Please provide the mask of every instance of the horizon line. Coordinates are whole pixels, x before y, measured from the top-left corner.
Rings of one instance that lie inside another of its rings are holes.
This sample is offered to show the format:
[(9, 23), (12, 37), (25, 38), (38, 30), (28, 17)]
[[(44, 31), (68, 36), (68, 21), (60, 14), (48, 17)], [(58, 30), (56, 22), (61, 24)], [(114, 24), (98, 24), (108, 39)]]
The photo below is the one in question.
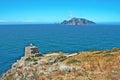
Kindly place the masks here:
[[(56, 25), (54, 24), (58, 25), (61, 25), (61, 23), (0, 23), (0, 25), (47, 25), (45, 24), (52, 25)], [(113, 23), (109, 22), (105, 22), (101, 23), (97, 23), (93, 25), (120, 25), (120, 22), (111, 22)], [(87, 24), (82, 24), (85, 25)]]

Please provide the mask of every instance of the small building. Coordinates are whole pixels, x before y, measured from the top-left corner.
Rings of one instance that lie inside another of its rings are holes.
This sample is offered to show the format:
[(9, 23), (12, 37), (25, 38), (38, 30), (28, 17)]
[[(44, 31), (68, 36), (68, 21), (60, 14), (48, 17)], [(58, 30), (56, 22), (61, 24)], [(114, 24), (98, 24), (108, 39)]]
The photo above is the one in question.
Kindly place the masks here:
[(37, 47), (32, 45), (31, 43), (30, 46), (25, 47), (25, 57), (31, 57), (40, 56), (41, 54), (40, 55), (39, 51)]

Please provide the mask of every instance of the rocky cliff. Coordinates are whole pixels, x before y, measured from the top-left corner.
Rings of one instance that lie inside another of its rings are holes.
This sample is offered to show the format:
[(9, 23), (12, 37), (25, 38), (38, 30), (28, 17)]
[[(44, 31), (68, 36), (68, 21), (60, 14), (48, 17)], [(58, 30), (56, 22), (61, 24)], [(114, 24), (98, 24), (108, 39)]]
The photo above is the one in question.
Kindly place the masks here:
[(95, 24), (95, 22), (82, 18), (73, 18), (69, 20), (65, 20), (60, 24), (71, 25), (77, 25), (90, 24)]
[(61, 52), (53, 52), (46, 54), (45, 55), (36, 57), (37, 56), (25, 57), (25, 56), (23, 57), (12, 65), (11, 69), (4, 73), (1, 79), (2, 80), (119, 80), (120, 78), (120, 49), (116, 48), (115, 48), (111, 50), (93, 51), (94, 50), (83, 52), (79, 52), (68, 55), (65, 54)]

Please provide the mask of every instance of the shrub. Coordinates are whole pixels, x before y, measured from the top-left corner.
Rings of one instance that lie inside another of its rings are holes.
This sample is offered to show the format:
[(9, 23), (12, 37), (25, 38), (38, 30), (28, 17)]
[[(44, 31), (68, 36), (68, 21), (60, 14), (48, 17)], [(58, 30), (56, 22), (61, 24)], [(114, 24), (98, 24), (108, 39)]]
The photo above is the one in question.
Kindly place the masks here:
[(68, 63), (70, 64), (71, 63), (81, 62), (80, 63), (82, 62), (76, 59), (73, 59), (67, 62)]
[(37, 59), (29, 57), (24, 60), (26, 61), (37, 61)]
[(31, 61), (31, 58), (29, 57), (24, 60), (26, 61)]

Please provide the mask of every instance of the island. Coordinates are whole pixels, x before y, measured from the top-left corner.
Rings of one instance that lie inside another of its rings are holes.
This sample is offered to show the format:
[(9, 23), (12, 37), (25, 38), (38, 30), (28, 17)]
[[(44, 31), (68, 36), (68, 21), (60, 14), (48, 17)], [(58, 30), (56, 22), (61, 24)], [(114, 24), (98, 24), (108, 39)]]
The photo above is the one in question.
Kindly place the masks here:
[(68, 54), (61, 52), (50, 52), (46, 54), (44, 54), (40, 53), (38, 47), (32, 45), (25, 47), (25, 56), (21, 57), (22, 58), (16, 61), (16, 62), (12, 64), (11, 69), (10, 69), (6, 72), (5, 72), (0, 80), (119, 80), (120, 78), (120, 49), (118, 48), (114, 48), (110, 50), (91, 50), (82, 52), (78, 52), (70, 54)]
[(62, 22), (61, 23), (61, 24), (66, 25), (78, 25), (91, 24), (97, 24), (95, 22), (82, 18), (74, 18), (76, 17), (73, 18), (69, 20), (65, 20)]

